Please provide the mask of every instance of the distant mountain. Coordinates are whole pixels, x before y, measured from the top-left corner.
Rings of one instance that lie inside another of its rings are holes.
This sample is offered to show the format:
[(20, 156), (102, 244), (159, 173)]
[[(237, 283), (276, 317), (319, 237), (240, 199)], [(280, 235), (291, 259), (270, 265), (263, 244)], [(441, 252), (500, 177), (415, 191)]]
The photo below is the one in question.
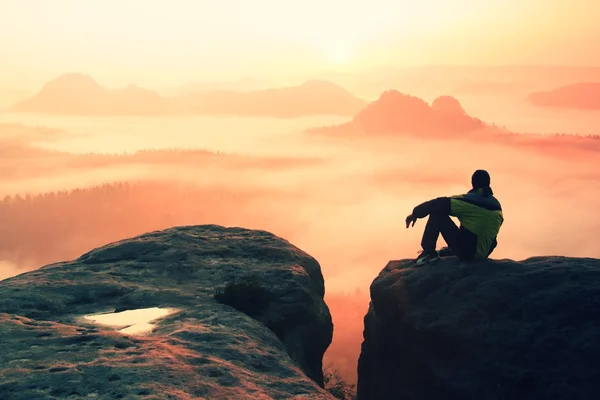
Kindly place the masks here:
[(449, 96), (440, 96), (430, 105), (420, 98), (404, 94), (394, 90), (389, 90), (380, 95), (379, 99), (369, 104), (356, 115), (353, 120), (340, 126), (325, 129), (322, 133), (359, 134), (395, 134), (399, 133), (418, 134), (429, 134), (455, 132), (467, 132), (487, 127), (481, 120), (468, 116), (456, 98)]
[(201, 92), (189, 94), (172, 98), (175, 108), (192, 113), (237, 115), (250, 116), (266, 116), (288, 118), (312, 115), (336, 115), (349, 116), (353, 115), (366, 105), (365, 101), (356, 97), (341, 87), (331, 82), (316, 80), (312, 80), (298, 86), (277, 88), (248, 92), (224, 91)]
[(192, 82), (179, 85), (175, 87), (162, 90), (160, 92), (163, 96), (170, 97), (180, 96), (192, 93), (220, 91), (228, 91), (245, 92), (263, 90), (273, 86), (270, 82), (259, 80), (252, 78), (244, 78), (239, 80), (227, 81), (201, 82)]
[(514, 93), (521, 91), (531, 90), (535, 86), (530, 83), (518, 81), (498, 81), (476, 80), (464, 80), (451, 89), (451, 92), (457, 94), (486, 95), (492, 95)]
[(595, 109), (600, 109), (600, 82), (583, 82), (564, 86), (558, 88), (550, 91), (533, 92), (528, 98), (535, 106), (586, 110)]
[(108, 89), (100, 85), (89, 76), (75, 73), (69, 73), (61, 76), (45, 84), (41, 91), (35, 96), (13, 106), (10, 111), (50, 114), (81, 115), (92, 115), (96, 116), (109, 115), (157, 115), (169, 113), (171, 108), (169, 102), (154, 91), (144, 89), (131, 84), (125, 88), (116, 90)]
[[(443, 92), (448, 94), (457, 93), (477, 92), (500, 89), (491, 86), (502, 86), (503, 94), (514, 94), (519, 92), (523, 89), (530, 92), (549, 87), (558, 87), (575, 82), (589, 82), (600, 81), (600, 67), (570, 66), (517, 65), (487, 66), (433, 65), (435, 66), (392, 67), (371, 68), (351, 73), (330, 72), (314, 75), (315, 78), (336, 82), (359, 96), (367, 98), (375, 98), (383, 91), (389, 88), (394, 88), (406, 93), (428, 98), (433, 94)], [(479, 85), (474, 82), (496, 82), (498, 85)], [(511, 81), (522, 87), (511, 89)], [(470, 81), (475, 83), (464, 87), (458, 87)]]
[(248, 92), (226, 91), (205, 91), (167, 98), (163, 97), (156, 92), (131, 85), (122, 89), (108, 89), (100, 85), (89, 76), (81, 74), (66, 74), (47, 83), (38, 94), (12, 107), (9, 111), (49, 114), (105, 116), (124, 115), (146, 115), (151, 116), (178, 113), (214, 115), (228, 115), (288, 118), (312, 115), (353, 115), (366, 105), (365, 101), (358, 98), (342, 88), (330, 82), (313, 80), (298, 86), (277, 88)]

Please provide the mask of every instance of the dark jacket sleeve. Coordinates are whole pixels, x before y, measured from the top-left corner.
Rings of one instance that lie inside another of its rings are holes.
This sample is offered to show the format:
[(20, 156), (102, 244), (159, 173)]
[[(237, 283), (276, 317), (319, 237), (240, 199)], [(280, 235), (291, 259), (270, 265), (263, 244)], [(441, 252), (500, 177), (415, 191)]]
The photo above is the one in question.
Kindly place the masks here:
[(423, 218), (433, 213), (445, 215), (449, 215), (451, 211), (451, 202), (449, 197), (439, 197), (423, 203), (417, 206), (413, 210), (413, 216), (419, 218)]

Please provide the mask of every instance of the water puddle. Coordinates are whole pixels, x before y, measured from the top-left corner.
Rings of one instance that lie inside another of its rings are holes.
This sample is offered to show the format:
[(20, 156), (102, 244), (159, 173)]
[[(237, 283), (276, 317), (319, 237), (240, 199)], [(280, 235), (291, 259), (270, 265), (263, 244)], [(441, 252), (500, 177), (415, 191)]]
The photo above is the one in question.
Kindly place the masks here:
[(178, 311), (177, 309), (171, 308), (164, 308), (154, 307), (142, 309), (130, 310), (117, 313), (109, 313), (89, 315), (85, 316), (84, 318), (98, 324), (119, 328), (119, 332), (127, 334), (143, 334), (148, 333), (156, 326), (150, 322)]

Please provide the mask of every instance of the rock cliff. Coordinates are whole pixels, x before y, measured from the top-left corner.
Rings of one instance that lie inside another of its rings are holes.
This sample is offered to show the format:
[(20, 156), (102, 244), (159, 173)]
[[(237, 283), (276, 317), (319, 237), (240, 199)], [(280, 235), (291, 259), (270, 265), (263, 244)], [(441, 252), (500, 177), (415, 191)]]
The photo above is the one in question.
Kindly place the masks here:
[(364, 338), (358, 368), (358, 400), (499, 399), (597, 399), (600, 392), (600, 340), (600, 260), (586, 258), (536, 257), (519, 262), (505, 260), (465, 263), (453, 258), (443, 258), (438, 264), (416, 267), (408, 260), (389, 262), (370, 287), (371, 301), (365, 320)]
[[(333, 328), (329, 311), (324, 301), (324, 283), (318, 261), (286, 241), (266, 232), (209, 225), (174, 228), (150, 233), (95, 249), (73, 261), (57, 263), (0, 282), (0, 399), (84, 398), (111, 399), (144, 397), (150, 399), (333, 399), (323, 388), (322, 357), (331, 341)], [(98, 313), (121, 313), (121, 321), (99, 323), (106, 315), (94, 317)], [(145, 325), (132, 314), (142, 309), (146, 310)], [(130, 334), (138, 326), (152, 330), (145, 334)]]

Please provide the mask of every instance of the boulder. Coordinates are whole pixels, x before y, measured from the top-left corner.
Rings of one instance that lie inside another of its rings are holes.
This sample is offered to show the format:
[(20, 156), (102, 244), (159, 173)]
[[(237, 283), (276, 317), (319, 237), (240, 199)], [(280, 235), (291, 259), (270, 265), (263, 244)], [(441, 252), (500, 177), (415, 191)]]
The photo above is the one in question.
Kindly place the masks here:
[[(322, 357), (331, 341), (333, 328), (329, 311), (324, 301), (324, 282), (318, 261), (284, 240), (264, 231), (206, 225), (171, 228), (120, 241), (91, 251), (76, 260), (54, 264), (0, 281), (0, 399), (82, 398), (113, 399), (143, 397), (150, 399), (333, 399), (323, 388)], [(158, 319), (144, 325), (132, 314), (143, 310)], [(98, 321), (107, 316), (85, 318), (100, 313), (113, 313), (108, 317), (122, 316), (120, 321)], [(139, 326), (146, 329), (146, 334), (133, 329)]]
[(370, 286), (371, 301), (364, 323), (364, 337), (358, 367), (358, 400), (499, 399), (597, 399), (600, 392), (600, 371), (597, 367), (600, 357), (600, 260), (587, 258), (535, 257), (523, 261), (495, 260), (468, 263), (452, 258), (443, 258), (437, 263), (415, 268), (411, 260), (390, 261)]

